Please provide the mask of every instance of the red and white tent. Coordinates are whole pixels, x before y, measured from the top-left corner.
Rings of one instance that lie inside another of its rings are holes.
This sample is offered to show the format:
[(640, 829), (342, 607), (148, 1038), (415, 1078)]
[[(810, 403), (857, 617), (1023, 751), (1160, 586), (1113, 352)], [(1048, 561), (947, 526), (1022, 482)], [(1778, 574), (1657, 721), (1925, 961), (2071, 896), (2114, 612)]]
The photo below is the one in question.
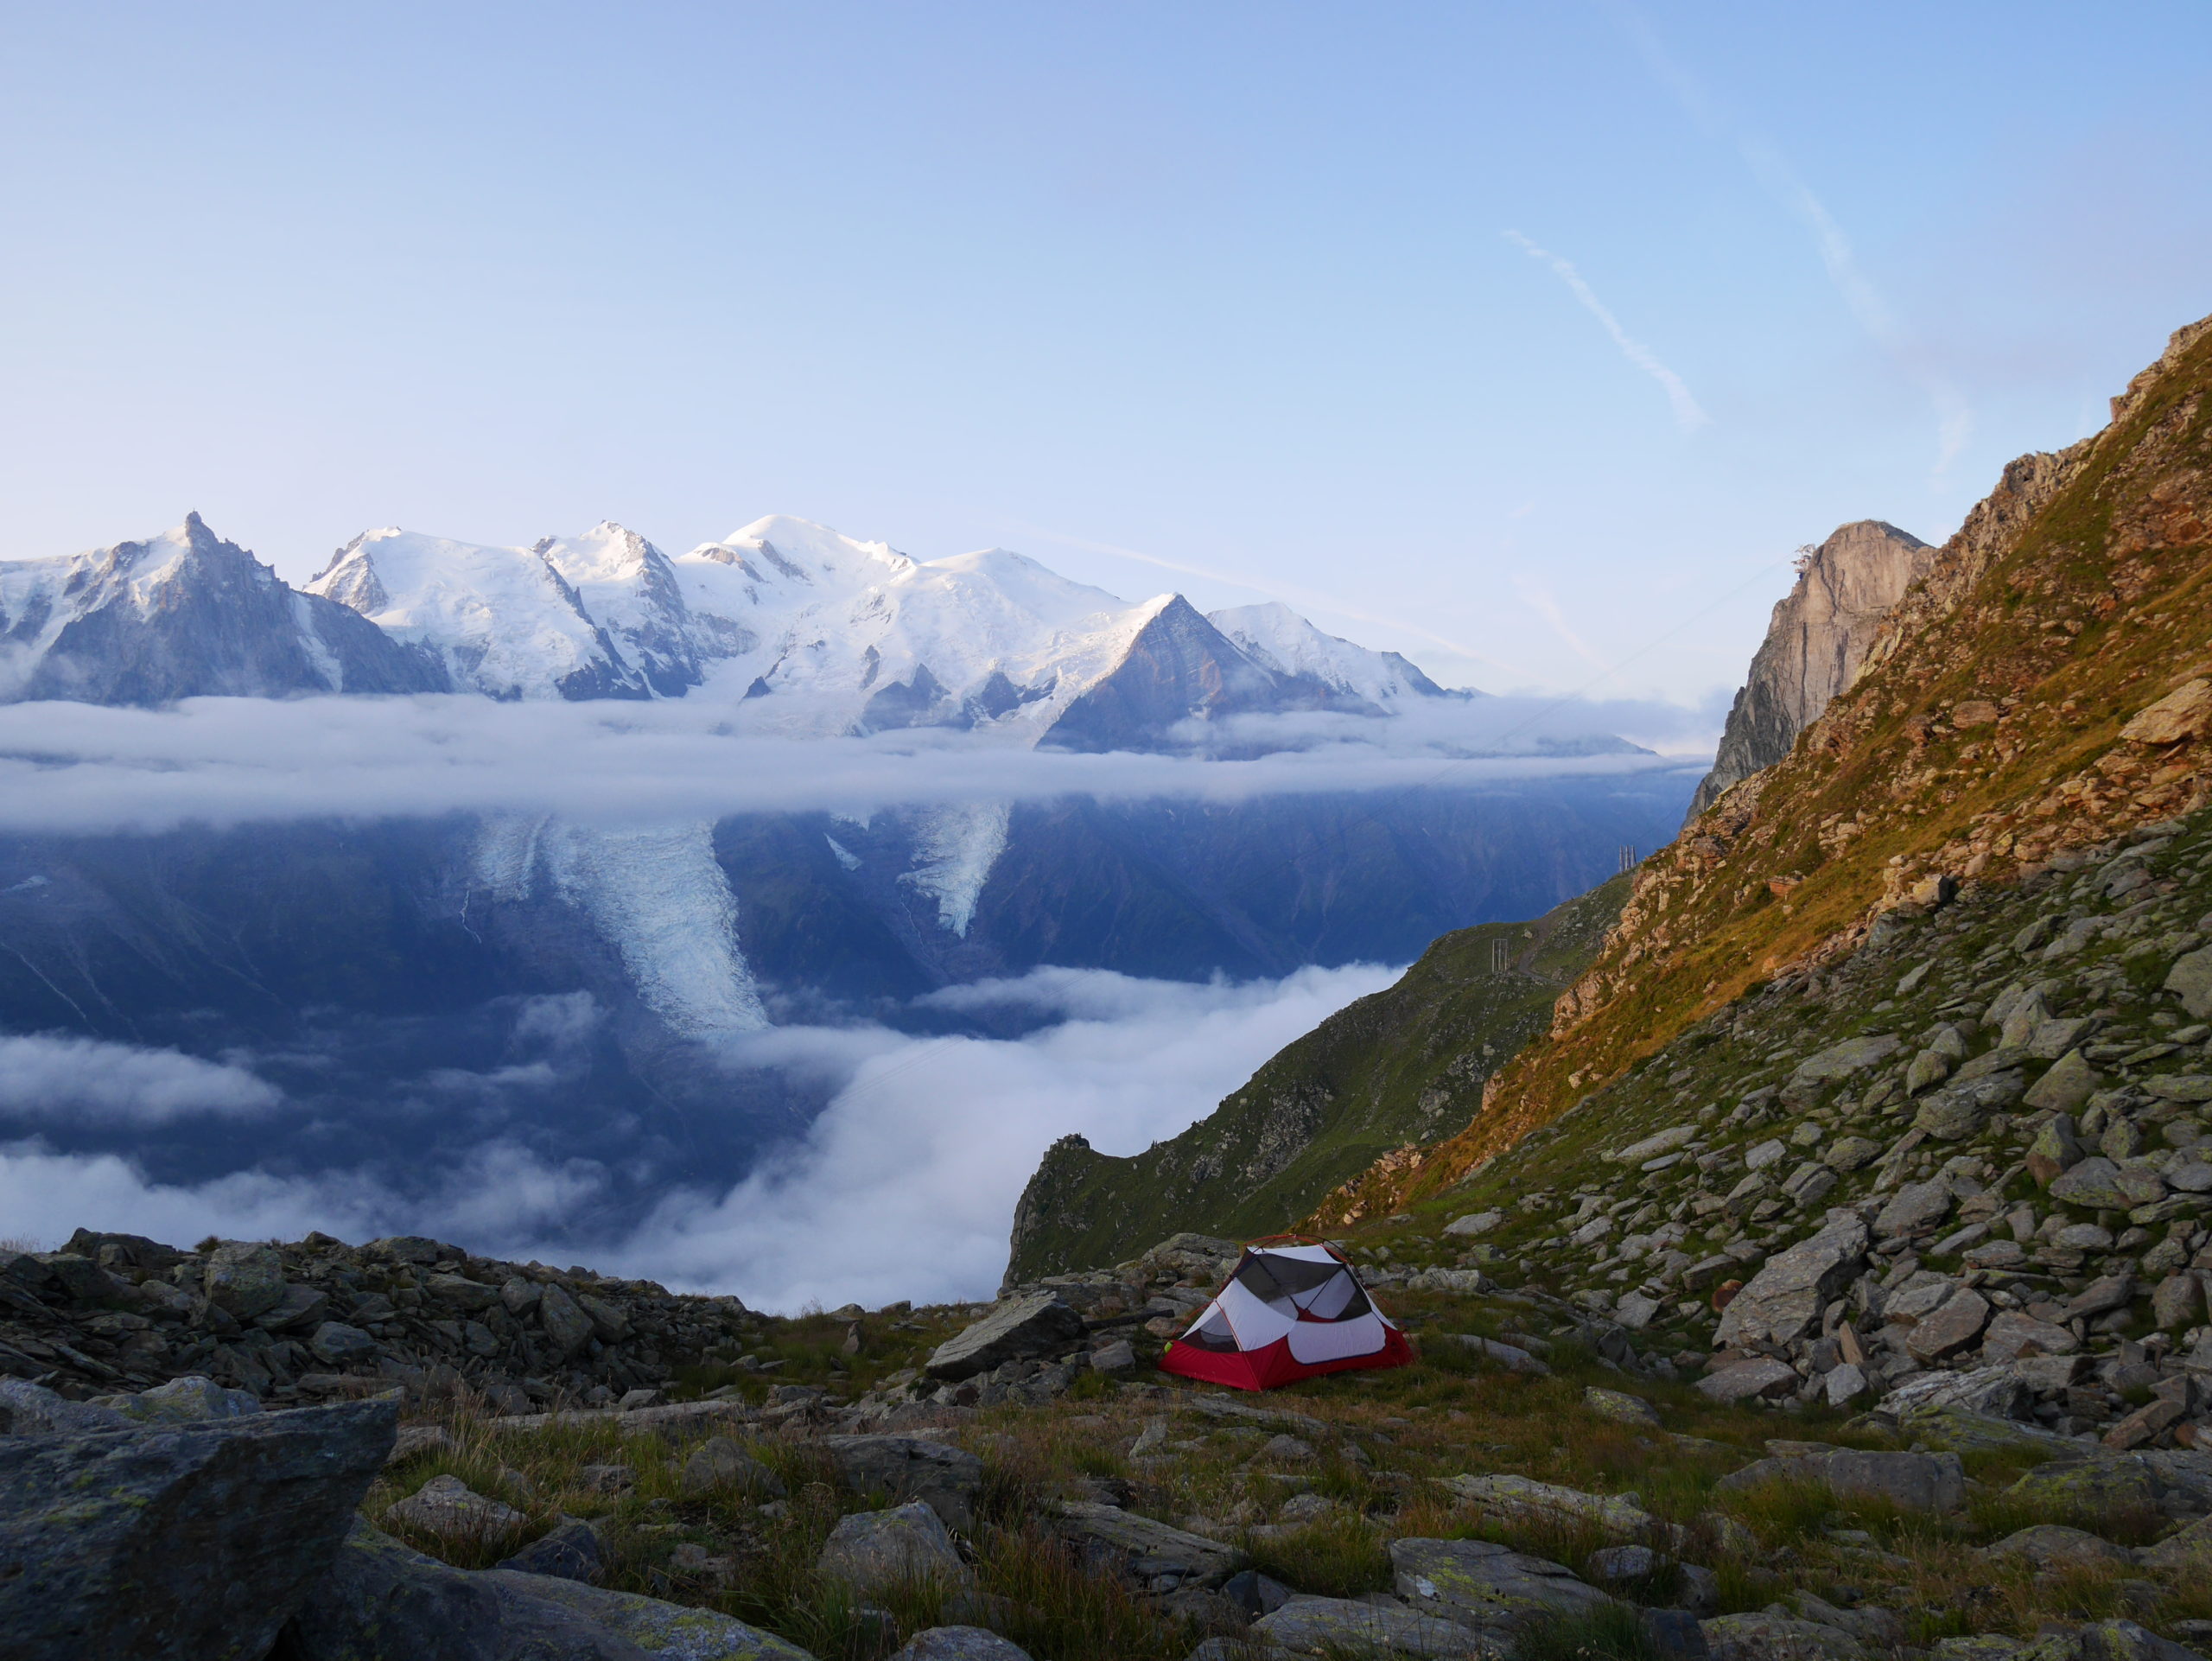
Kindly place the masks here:
[(1326, 1244), (1248, 1245), (1230, 1277), (1192, 1326), (1169, 1346), (1160, 1365), (1162, 1370), (1202, 1381), (1245, 1390), (1265, 1390), (1337, 1371), (1407, 1365), (1415, 1359), (1405, 1335), (1374, 1306), (1351, 1264)]

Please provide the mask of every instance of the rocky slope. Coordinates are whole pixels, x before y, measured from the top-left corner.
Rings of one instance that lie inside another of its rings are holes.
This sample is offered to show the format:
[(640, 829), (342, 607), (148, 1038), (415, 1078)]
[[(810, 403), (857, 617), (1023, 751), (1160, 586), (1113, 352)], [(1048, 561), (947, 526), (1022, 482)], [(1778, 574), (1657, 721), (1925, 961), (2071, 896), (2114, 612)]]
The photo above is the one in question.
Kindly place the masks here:
[(2048, 869), (2052, 858), (2188, 810), (2203, 800), (2212, 761), (2202, 737), (2212, 718), (2203, 643), (2212, 633), (2212, 583), (2205, 557), (2212, 506), (2212, 319), (2177, 332), (2165, 353), (2114, 401), (2112, 424), (2063, 453), (2018, 460), (1882, 627), (1856, 684), (1813, 724), (1785, 758), (1733, 787), (1639, 870), (1619, 924), (1591, 970), (1559, 1002), (1551, 1030), (1493, 1079), (1472, 1123), (1410, 1169), (1377, 1173), (1323, 1211), (1375, 1215), (1461, 1178), (1758, 983), (1796, 967), (1815, 971), (1863, 946), (1882, 915), (1957, 882), (2012, 883)]
[(1796, 585), (1774, 608), (1768, 630), (1731, 709), (1713, 768), (1700, 786), (1688, 817), (1693, 820), (1730, 787), (1788, 755), (1799, 734), (1853, 684), (1885, 617), (1910, 587), (1929, 571), (1937, 550), (1891, 525), (1868, 519), (1841, 526), (1800, 561)]
[(1474, 1109), (1485, 1079), (1546, 1024), (1554, 999), (1585, 970), (1627, 893), (1627, 878), (1616, 878), (1526, 924), (1489, 924), (1444, 935), (1392, 988), (1353, 1003), (1273, 1059), (1245, 1085), (1191, 1129), (1131, 1158), (1097, 1154), (1081, 1136), (1069, 1136), (1048, 1150), (1015, 1212), (1007, 1278), (1018, 1282), (1133, 1257), (1146, 1243), (1183, 1230), (1244, 1236), (1268, 1234), (1302, 1216), (1331, 1188), (1391, 1150), (1428, 1139)]

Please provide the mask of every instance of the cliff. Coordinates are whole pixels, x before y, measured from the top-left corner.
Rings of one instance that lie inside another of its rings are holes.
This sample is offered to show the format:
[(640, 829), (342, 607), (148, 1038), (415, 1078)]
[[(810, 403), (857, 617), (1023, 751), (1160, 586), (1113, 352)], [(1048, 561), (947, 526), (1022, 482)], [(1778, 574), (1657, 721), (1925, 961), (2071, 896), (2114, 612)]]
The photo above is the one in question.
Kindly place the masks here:
[(1937, 550), (1892, 525), (1875, 519), (1842, 525), (1802, 560), (1793, 589), (1774, 607), (1767, 633), (1733, 702), (1713, 768), (1699, 787), (1688, 816), (1693, 821), (1730, 787), (1787, 756), (1801, 732), (1853, 684), (1885, 617), (1914, 583), (1928, 574)]

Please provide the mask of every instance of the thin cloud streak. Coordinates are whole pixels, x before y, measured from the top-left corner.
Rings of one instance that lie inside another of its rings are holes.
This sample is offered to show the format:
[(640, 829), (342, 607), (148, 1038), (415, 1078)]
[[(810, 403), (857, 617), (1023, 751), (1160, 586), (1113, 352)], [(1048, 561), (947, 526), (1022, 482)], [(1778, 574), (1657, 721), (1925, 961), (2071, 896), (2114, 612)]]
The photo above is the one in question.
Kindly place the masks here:
[(1584, 307), (1599, 320), (1627, 360), (1656, 380), (1667, 392), (1678, 425), (1685, 433), (1694, 432), (1712, 423), (1681, 378), (1647, 347), (1630, 335), (1610, 309), (1602, 302), (1571, 262), (1542, 248), (1518, 231), (1508, 229), (1502, 234), (1533, 258), (1548, 265)]
[(1931, 483), (1941, 479), (1962, 451), (1973, 430), (1973, 412), (1957, 387), (1922, 363), (1916, 345), (1859, 266), (1849, 239), (1825, 205), (1791, 167), (1776, 145), (1758, 133), (1743, 130), (1721, 114), (1706, 91), (1668, 52), (1646, 19), (1630, 5), (1618, 3), (1607, 7), (1656, 78), (1703, 132), (1732, 144), (1769, 193), (1808, 230), (1830, 282), (1862, 330), (1929, 398), (1937, 421), (1937, 455), (1930, 473)]

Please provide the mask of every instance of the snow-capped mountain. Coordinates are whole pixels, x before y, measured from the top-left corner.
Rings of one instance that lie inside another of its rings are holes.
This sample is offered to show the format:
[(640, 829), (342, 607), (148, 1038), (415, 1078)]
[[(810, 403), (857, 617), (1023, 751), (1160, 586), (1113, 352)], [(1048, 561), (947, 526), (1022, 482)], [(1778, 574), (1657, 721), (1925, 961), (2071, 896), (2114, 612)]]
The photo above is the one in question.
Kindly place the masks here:
[(634, 532), (606, 522), (577, 538), (496, 549), (386, 530), (367, 533), (346, 547), (308, 590), (353, 608), (396, 638), (435, 656), (457, 684), (500, 697), (704, 697), (732, 703), (741, 727), (802, 737), (929, 726), (970, 730), (1013, 743), (1087, 748), (1157, 746), (1189, 718), (1325, 707), (1381, 716), (1402, 700), (1445, 695), (1404, 659), (1327, 636), (1281, 606), (1246, 607), (1206, 618), (1173, 594), (1136, 603), (1063, 577), (1028, 557), (998, 548), (926, 563), (803, 519), (773, 515), (672, 559)]
[(366, 623), (353, 608), (292, 589), (244, 549), (218, 538), (194, 515), (161, 536), (60, 558), (0, 563), (0, 702), (60, 699), (111, 704), (160, 704), (194, 696), (284, 697), (311, 693), (385, 693), (450, 690), (448, 677), (438, 662)]

